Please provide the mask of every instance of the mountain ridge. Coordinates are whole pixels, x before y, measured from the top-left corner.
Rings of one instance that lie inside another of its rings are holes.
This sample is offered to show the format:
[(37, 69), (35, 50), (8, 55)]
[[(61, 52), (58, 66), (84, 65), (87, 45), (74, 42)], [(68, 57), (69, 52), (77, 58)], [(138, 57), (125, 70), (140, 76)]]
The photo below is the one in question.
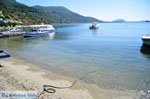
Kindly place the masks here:
[(32, 6), (32, 7), (41, 9), (42, 10), (52, 15), (56, 15), (56, 16), (61, 18), (62, 19), (69, 20), (73, 20), (75, 22), (87, 22), (85, 23), (90, 22), (96, 21), (99, 22), (103, 22), (103, 21), (96, 19), (97, 18), (83, 16), (77, 13), (71, 11), (65, 7), (61, 6), (43, 6), (35, 5), (37, 6)]
[[(15, 0), (0, 0), (0, 11), (2, 11), (5, 18), (3, 19), (9, 18), (7, 19), (12, 19), (16, 20), (21, 21), (25, 24), (39, 24), (43, 23), (47, 24), (56, 23), (87, 23), (95, 21), (100, 22), (104, 22), (102, 21), (92, 17), (86, 17), (74, 12), (73, 12), (66, 8), (61, 6), (51, 6), (47, 7), (41, 6), (31, 6), (31, 7), (24, 4), (20, 3)], [(47, 9), (49, 10), (46, 10)]]

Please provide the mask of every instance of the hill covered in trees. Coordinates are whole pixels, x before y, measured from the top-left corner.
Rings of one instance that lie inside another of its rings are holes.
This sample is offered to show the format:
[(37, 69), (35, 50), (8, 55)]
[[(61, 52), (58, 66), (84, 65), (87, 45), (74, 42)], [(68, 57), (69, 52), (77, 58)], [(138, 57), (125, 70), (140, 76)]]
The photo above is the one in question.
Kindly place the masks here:
[(46, 7), (40, 6), (34, 6), (34, 8), (38, 8), (46, 12), (50, 15), (52, 15), (56, 17), (54, 18), (60, 22), (67, 22), (65, 21), (69, 22), (73, 22), (84, 23), (96, 21), (99, 22), (103, 22), (95, 18), (90, 17), (86, 17), (78, 14), (74, 12), (73, 12), (66, 8), (61, 6), (50, 6)]
[(48, 7), (36, 6), (30, 7), (26, 5), (16, 2), (16, 0), (0, 0), (0, 11), (2, 11), (4, 16), (3, 19), (11, 19), (15, 20), (20, 21), (24, 24), (39, 24), (43, 23), (47, 24), (54, 23), (86, 23), (95, 21), (99, 22), (103, 22), (99, 20), (91, 17), (86, 17), (73, 12), (64, 7), (58, 6), (60, 7)]

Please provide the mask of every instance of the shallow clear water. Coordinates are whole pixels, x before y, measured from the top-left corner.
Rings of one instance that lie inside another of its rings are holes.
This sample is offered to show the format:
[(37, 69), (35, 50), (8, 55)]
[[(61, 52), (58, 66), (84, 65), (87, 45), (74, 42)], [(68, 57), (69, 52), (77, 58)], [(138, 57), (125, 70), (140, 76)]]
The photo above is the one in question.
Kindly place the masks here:
[(56, 34), (51, 34), (51, 37), (29, 38), (16, 37), (6, 38), (0, 39), (0, 48), (6, 50), (10, 52), (12, 56), (23, 59), (29, 62), (36, 64), (42, 68), (50, 71), (57, 74), (75, 78), (79, 78), (91, 71), (96, 70), (100, 70), (95, 73), (90, 75), (84, 80), (85, 82), (95, 84), (102, 88), (124, 89), (135, 90), (142, 90), (146, 89), (146, 90), (150, 89), (150, 55), (148, 54), (141, 53), (142, 42), (141, 37), (144, 34), (150, 34), (150, 23), (101, 23), (99, 30), (89, 30), (89, 24), (75, 24), (55, 25), (56, 29), (58, 33)]

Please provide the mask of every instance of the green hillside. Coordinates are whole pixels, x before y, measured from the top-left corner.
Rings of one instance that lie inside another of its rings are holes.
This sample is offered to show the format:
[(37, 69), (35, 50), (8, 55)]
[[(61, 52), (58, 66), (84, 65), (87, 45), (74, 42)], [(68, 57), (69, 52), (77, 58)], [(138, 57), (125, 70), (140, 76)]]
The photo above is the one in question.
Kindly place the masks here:
[(59, 20), (60, 23), (62, 20), (66, 21), (64, 20), (71, 22), (75, 22), (84, 23), (96, 21), (99, 22), (103, 22), (95, 18), (90, 17), (86, 17), (73, 12), (64, 7), (60, 6), (51, 6), (47, 7), (39, 6), (34, 6), (34, 8), (38, 8), (50, 14), (51, 15), (52, 15), (56, 16), (56, 20)]
[(18, 21), (22, 21), (25, 24), (38, 24), (43, 22), (44, 23), (50, 23), (54, 22), (54, 16), (52, 16), (39, 9), (31, 7), (25, 6), (27, 5), (21, 4), (19, 3), (14, 0), (0, 0), (0, 10), (3, 11), (3, 16), (4, 14), (5, 18), (18, 20)]
[(83, 23), (96, 21), (99, 22), (103, 22), (94, 18), (89, 17), (85, 17), (71, 11), (63, 7), (46, 7), (38, 6), (30, 7), (23, 4), (19, 3), (14, 0), (0, 0), (0, 11), (2, 11), (4, 16), (5, 16), (4, 19), (11, 19), (23, 22), (25, 24), (37, 24), (46, 23), (44, 24), (53, 23)]

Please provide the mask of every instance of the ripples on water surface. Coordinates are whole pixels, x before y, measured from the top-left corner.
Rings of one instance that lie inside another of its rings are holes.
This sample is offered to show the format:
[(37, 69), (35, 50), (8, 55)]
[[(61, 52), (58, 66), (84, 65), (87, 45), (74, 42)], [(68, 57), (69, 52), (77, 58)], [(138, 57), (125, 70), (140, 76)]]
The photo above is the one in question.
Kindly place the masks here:
[(140, 51), (142, 47), (142, 43), (141, 36), (144, 34), (150, 33), (150, 23), (101, 23), (99, 30), (89, 30), (88, 28), (90, 24), (77, 24), (55, 25), (57, 30), (58, 34), (51, 34), (50, 38), (46, 37), (36, 38), (27, 38), (23, 39), (22, 37), (15, 37), (0, 39), (0, 48), (4, 49), (10, 52), (15, 57), (23, 59), (27, 61), (38, 65), (43, 68), (58, 74), (71, 77), (78, 78), (82, 77), (86, 73), (95, 70), (100, 69), (100, 71), (87, 77), (84, 82), (86, 82), (98, 85), (99, 87), (106, 88), (119, 88), (135, 90), (139, 90), (150, 89), (150, 54)]

